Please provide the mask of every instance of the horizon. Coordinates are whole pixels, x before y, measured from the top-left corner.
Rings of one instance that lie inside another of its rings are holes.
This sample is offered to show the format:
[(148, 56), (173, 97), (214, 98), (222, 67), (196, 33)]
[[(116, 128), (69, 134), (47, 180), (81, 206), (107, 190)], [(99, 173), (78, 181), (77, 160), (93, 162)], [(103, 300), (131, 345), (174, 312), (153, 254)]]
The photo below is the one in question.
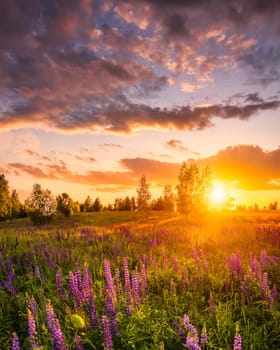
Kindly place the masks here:
[(135, 196), (139, 178), (144, 174), (151, 185), (153, 198), (159, 197), (165, 185), (175, 186), (182, 161), (195, 161), (200, 167), (211, 166), (214, 180), (222, 184), (225, 194), (234, 196), (238, 204), (249, 206), (257, 203), (262, 207), (280, 200), (280, 146), (279, 142), (280, 72), (279, 5), (274, 2), (250, 1), (228, 2), (214, 0), (207, 3), (191, 1), (178, 1), (174, 2), (146, 0), (136, 5), (134, 0), (92, 1), (60, 1), (37, 2), (32, 0), (22, 9), (16, 1), (2, 4), (0, 32), (1, 45), (0, 56), (0, 173), (5, 175), (11, 189), (16, 189), (22, 201), (29, 195), (35, 182), (50, 190), (55, 197), (65, 191), (75, 200), (84, 201), (88, 195), (92, 198), (99, 197), (104, 204), (112, 203), (116, 197)]

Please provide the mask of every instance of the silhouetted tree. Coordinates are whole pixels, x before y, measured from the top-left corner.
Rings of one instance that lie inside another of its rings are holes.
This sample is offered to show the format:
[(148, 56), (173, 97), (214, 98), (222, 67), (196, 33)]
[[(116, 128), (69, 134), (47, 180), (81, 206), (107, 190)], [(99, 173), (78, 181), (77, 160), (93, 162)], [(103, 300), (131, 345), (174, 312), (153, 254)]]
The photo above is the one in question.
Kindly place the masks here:
[(124, 200), (123, 207), (125, 211), (131, 211), (131, 201), (129, 197), (127, 195)]
[(92, 200), (90, 196), (87, 196), (87, 197), (83, 205), (83, 211), (86, 212), (92, 212), (93, 210), (92, 205), (93, 207), (93, 203)]
[(102, 208), (102, 205), (99, 197), (97, 197), (94, 202), (92, 208), (93, 211), (96, 212), (100, 212)]
[(152, 201), (151, 208), (153, 210), (164, 210), (164, 201), (162, 197), (160, 195), (160, 197)]
[(136, 211), (137, 207), (135, 198), (134, 195), (131, 199), (131, 209), (132, 211)]
[(144, 175), (140, 178), (139, 182), (139, 186), (137, 189), (137, 203), (138, 211), (144, 211), (148, 209), (150, 205), (151, 195), (150, 189), (150, 185), (148, 184), (145, 176)]
[(188, 215), (192, 213), (196, 213), (200, 212), (203, 208), (205, 203), (205, 197), (207, 189), (209, 188), (211, 175), (210, 174), (210, 170), (207, 166), (203, 171), (200, 171), (196, 164), (189, 165), (185, 162), (183, 162), (180, 171), (178, 179), (177, 192), (177, 208), (179, 212)]
[(269, 208), (269, 210), (277, 210), (278, 208), (278, 203), (276, 200), (274, 203), (270, 203)]

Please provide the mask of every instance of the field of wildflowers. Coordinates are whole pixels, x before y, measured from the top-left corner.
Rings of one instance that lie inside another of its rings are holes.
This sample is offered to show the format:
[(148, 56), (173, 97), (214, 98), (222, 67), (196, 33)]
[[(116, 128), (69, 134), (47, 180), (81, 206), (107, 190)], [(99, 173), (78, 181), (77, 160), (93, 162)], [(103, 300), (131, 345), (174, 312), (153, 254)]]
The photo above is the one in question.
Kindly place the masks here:
[(167, 350), (232, 349), (237, 350), (280, 349), (280, 308), (277, 294), (280, 278), (280, 223), (276, 221), (265, 222), (222, 218), (201, 224), (181, 222), (152, 227), (123, 225), (115, 228), (63, 227), (38, 228), (29, 226), (0, 230), (0, 349), (82, 350), (93, 349), (152, 349)]

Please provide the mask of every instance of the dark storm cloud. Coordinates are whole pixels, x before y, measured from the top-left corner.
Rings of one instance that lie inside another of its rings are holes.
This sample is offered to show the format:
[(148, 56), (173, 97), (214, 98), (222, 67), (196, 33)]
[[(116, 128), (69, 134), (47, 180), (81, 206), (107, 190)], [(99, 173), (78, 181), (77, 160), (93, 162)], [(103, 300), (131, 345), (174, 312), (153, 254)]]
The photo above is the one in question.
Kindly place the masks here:
[[(186, 104), (177, 107), (161, 108), (142, 102), (158, 97), (163, 90), (173, 84), (180, 75), (190, 76), (193, 80), (182, 82), (183, 91), (207, 85), (216, 69), (233, 70), (232, 66), (243, 68), (247, 83), (268, 85), (280, 80), (280, 47), (279, 40), (280, 30), (279, 17), (280, 9), (278, 1), (250, 0), (246, 1), (198, 0), (175, 1), (147, 0), (143, 2), (115, 0), (112, 4), (102, 1), (80, 0), (27, 0), (23, 2), (11, 0), (0, 2), (0, 130), (33, 126), (65, 132), (94, 131), (102, 129), (111, 132), (130, 133), (139, 128), (202, 129), (213, 125), (213, 117), (248, 119), (260, 111), (270, 110), (280, 107), (278, 98), (266, 100), (253, 95), (241, 104), (217, 104), (206, 107), (197, 107)], [(8, 97), (9, 103), (4, 103)]]

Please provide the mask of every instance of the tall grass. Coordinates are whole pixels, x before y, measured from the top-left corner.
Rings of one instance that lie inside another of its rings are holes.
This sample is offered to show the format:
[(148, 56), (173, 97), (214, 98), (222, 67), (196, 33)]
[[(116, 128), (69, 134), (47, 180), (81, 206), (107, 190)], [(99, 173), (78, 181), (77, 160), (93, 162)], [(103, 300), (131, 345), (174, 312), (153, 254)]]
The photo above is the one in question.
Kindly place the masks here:
[(29, 226), (0, 231), (0, 349), (112, 349), (229, 349), (279, 349), (280, 339), (280, 310), (277, 292), (280, 274), (280, 235), (279, 222), (263, 223), (233, 219), (225, 221), (221, 218), (199, 224), (181, 222), (152, 227), (123, 225), (116, 228), (68, 227), (36, 228)]

